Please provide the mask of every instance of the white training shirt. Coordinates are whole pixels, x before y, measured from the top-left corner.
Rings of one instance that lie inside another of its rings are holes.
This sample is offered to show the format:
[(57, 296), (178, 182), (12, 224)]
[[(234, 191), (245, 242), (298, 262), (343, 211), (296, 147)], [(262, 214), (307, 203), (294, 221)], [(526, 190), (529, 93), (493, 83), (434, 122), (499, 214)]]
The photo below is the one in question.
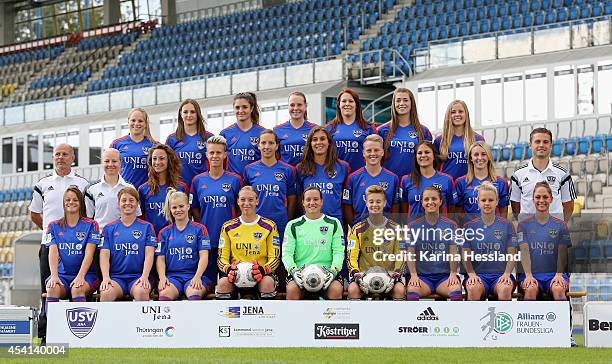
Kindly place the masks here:
[(31, 204), (28, 209), (32, 212), (42, 214), (43, 226), (43, 239), (46, 235), (48, 226), (50, 222), (64, 218), (63, 196), (68, 187), (73, 185), (78, 187), (83, 193), (89, 184), (85, 178), (75, 173), (73, 169), (69, 174), (63, 177), (59, 176), (55, 171), (39, 180), (34, 187)]
[[(121, 216), (117, 195), (120, 190), (126, 187), (135, 187), (120, 176), (117, 184), (113, 187), (105, 181), (105, 176), (100, 180), (95, 182), (88, 187), (85, 193), (85, 199), (87, 212), (87, 216), (95, 220), (98, 224), (101, 230), (109, 223), (117, 219)], [(142, 215), (140, 206), (137, 207), (137, 216)]]
[(563, 216), (563, 208), (562, 203), (574, 200), (577, 197), (575, 188), (571, 177), (567, 170), (556, 163), (550, 161), (545, 169), (541, 172), (533, 166), (532, 159), (529, 162), (518, 167), (513, 174), (510, 180), (510, 200), (516, 202), (520, 202), (521, 210), (521, 214), (535, 214), (535, 207), (533, 201), (533, 193), (536, 182), (547, 181), (551, 188), (553, 196), (553, 200), (550, 209), (550, 214)]

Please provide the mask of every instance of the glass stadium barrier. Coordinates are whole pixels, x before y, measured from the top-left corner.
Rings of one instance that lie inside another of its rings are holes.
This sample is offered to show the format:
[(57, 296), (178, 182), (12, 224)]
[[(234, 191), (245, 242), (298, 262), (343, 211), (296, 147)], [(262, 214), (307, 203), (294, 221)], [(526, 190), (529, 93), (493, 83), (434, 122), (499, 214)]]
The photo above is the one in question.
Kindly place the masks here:
[(539, 54), (595, 46), (612, 44), (612, 16), (603, 16), (590, 18), (522, 28), (506, 31), (502, 31), (428, 42), (428, 48), (415, 49), (415, 72), (422, 72), (428, 69), (452, 66), (483, 61)]
[(344, 69), (344, 60), (324, 57), (278, 65), (274, 68), (244, 70), (234, 73), (202, 76), (132, 88), (126, 88), (90, 93), (77, 97), (42, 100), (0, 108), (0, 124), (5, 126), (29, 122), (76, 116), (169, 103), (178, 102), (187, 98), (199, 99), (229, 95), (245, 91), (259, 91), (333, 81), (345, 80)]
[(184, 23), (200, 19), (209, 18), (228, 15), (239, 12), (243, 12), (256, 9), (259, 9), (263, 7), (263, 0), (248, 0), (227, 4), (197, 10), (182, 12), (177, 14), (177, 23)]

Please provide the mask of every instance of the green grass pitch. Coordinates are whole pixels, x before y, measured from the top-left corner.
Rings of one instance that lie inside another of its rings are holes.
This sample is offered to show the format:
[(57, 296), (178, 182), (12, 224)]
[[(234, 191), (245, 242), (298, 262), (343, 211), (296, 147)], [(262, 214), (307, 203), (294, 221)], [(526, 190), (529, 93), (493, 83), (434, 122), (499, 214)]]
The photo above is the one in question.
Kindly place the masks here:
[[(349, 363), (368, 363), (372, 364), (391, 363), (482, 363), (596, 363), (611, 363), (612, 349), (604, 349), (586, 348), (582, 346), (582, 336), (575, 336), (580, 347), (563, 349), (496, 348), (462, 348), (458, 349), (442, 348), (404, 348), (400, 349), (354, 348), (293, 348), (231, 349), (70, 349), (68, 358), (56, 358), (43, 360), (44, 362), (71, 363), (151, 363), (258, 363), (332, 363), (336, 364)], [(7, 363), (17, 363), (23, 360), (11, 360)]]

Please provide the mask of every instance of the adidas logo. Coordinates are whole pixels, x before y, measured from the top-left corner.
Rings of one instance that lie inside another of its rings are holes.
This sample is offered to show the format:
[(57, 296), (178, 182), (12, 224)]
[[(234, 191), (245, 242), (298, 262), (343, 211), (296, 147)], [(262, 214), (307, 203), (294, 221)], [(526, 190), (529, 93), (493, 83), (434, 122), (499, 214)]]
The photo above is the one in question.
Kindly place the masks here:
[(104, 197), (104, 195), (101, 191), (97, 196), (98, 197)]
[(524, 182), (528, 182), (529, 181), (528, 177), (524, 177), (526, 178), (522, 181)]
[(426, 321), (439, 320), (439, 317), (436, 315), (431, 307), (429, 307), (417, 316), (417, 320), (424, 320)]

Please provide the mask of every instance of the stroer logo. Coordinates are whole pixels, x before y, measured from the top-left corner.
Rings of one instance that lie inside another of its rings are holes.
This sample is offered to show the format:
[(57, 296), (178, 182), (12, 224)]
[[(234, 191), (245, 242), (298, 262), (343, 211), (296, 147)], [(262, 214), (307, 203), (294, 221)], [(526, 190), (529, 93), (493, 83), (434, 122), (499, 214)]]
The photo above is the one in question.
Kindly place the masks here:
[(79, 308), (66, 309), (66, 315), (68, 326), (70, 330), (77, 338), (81, 339), (87, 336), (92, 330), (95, 324), (97, 316), (97, 309), (94, 309), (82, 307), (77, 307)]
[(315, 323), (314, 330), (314, 339), (348, 339), (355, 340), (359, 339), (359, 324), (338, 324), (334, 323), (326, 324), (321, 324)]

